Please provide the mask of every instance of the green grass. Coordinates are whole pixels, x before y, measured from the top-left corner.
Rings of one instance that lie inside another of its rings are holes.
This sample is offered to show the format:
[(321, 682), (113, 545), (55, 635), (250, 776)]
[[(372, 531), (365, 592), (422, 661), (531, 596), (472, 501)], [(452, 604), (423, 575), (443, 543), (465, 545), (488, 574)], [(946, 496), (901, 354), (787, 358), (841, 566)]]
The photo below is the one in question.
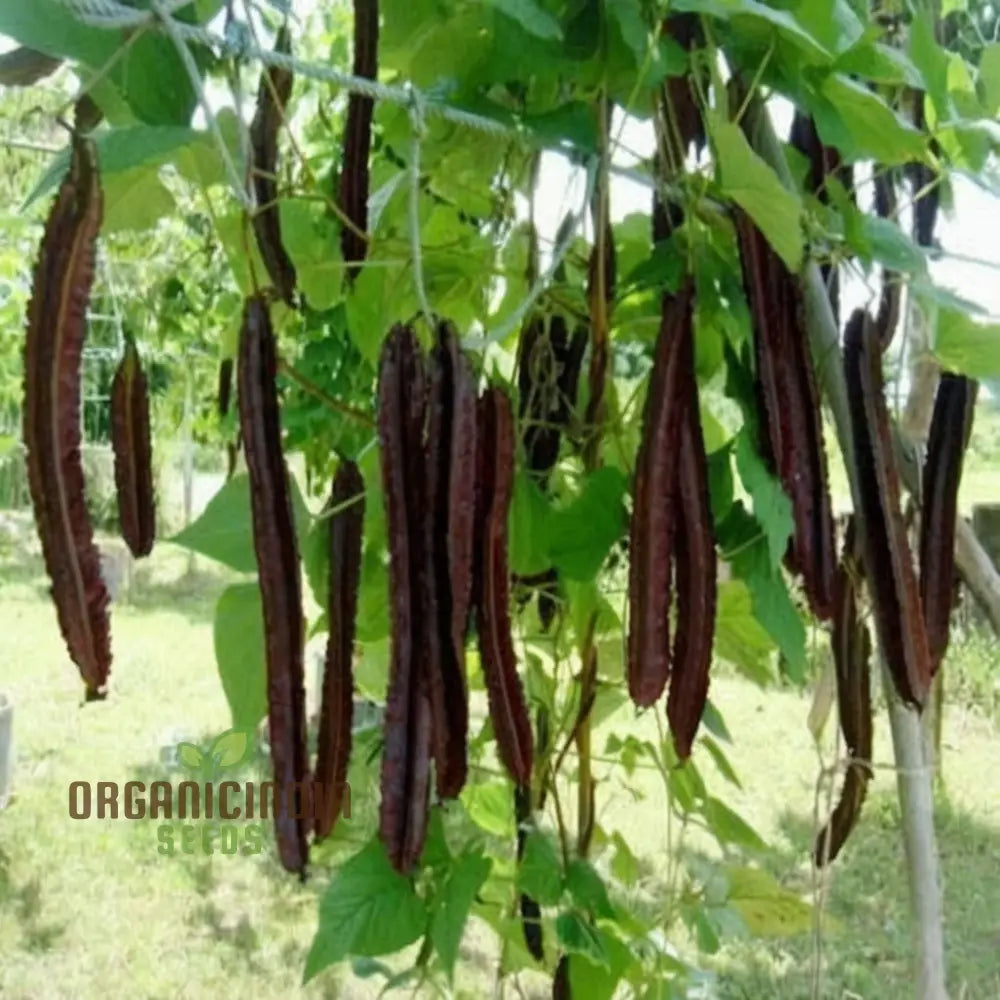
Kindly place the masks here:
[[(10, 1000), (237, 997), (372, 997), (377, 990), (344, 967), (326, 972), (306, 988), (298, 986), (327, 874), (322, 865), (304, 888), (279, 870), (270, 844), (259, 857), (160, 856), (154, 822), (73, 821), (67, 815), (68, 782), (176, 777), (160, 752), (182, 739), (205, 742), (229, 726), (229, 714), (215, 670), (211, 626), (213, 604), (226, 579), (200, 564), (194, 576), (186, 576), (187, 557), (164, 547), (138, 575), (133, 604), (114, 609), (114, 684), (105, 703), (80, 706), (81, 684), (65, 653), (37, 564), (0, 561), (0, 686), (15, 702), (16, 798), (0, 815), (0, 997)], [(975, 671), (951, 670), (978, 680), (948, 685), (956, 698), (946, 717), (944, 759), (946, 790), (937, 813), (945, 879), (949, 980), (953, 998), (1000, 997), (1000, 766), (1000, 738), (974, 706), (995, 665), (996, 644), (974, 636), (956, 643), (955, 660), (975, 662)], [(724, 783), (706, 758), (701, 763), (713, 790), (743, 815), (774, 848), (759, 860), (787, 887), (808, 896), (812, 890), (808, 859), (819, 758), (805, 724), (809, 699), (789, 690), (763, 690), (720, 671), (711, 692), (736, 740), (729, 753), (744, 783), (742, 792)], [(910, 997), (907, 900), (892, 771), (879, 768), (860, 827), (832, 871), (827, 912), (833, 920), (823, 935), (824, 998), (882, 1000)], [(700, 960), (715, 970), (721, 1000), (809, 998), (812, 937), (797, 938), (729, 941), (717, 956)], [(663, 869), (663, 791), (651, 785), (638, 803), (611, 777), (598, 786), (599, 820), (606, 829), (625, 831), (649, 871)], [(456, 996), (488, 996), (497, 952), (491, 937), (475, 926), (464, 942)], [(607, 734), (646, 730), (625, 707), (605, 722), (594, 743), (602, 747)], [(355, 809), (374, 809), (372, 783), (353, 790)], [(892, 761), (885, 724), (878, 728), (876, 752), (880, 764)], [(525, 983), (523, 996), (548, 996), (538, 979)]]

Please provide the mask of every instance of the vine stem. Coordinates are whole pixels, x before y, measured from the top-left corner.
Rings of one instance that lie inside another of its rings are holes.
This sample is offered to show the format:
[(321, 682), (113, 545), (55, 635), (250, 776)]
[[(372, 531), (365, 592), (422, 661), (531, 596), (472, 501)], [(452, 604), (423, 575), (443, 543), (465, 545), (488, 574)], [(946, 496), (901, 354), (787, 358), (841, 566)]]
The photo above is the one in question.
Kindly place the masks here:
[(350, 418), (367, 427), (374, 428), (375, 422), (372, 416), (345, 403), (331, 396), (323, 390), (283, 359), (278, 359), (278, 372), (288, 378), (296, 384), (306, 393), (337, 413)]

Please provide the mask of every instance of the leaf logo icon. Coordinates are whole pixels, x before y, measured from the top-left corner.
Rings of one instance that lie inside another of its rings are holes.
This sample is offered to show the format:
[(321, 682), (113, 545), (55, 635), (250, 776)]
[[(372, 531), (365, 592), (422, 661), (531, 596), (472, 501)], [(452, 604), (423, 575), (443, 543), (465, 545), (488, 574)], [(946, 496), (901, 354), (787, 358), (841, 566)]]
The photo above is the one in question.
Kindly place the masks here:
[(252, 748), (248, 732), (240, 729), (230, 729), (219, 736), (213, 741), (209, 754), (218, 769), (228, 769), (236, 767), (247, 759)]
[(198, 772), (202, 768), (205, 758), (200, 748), (193, 744), (188, 742), (182, 742), (177, 744), (177, 753), (179, 762), (181, 766), (188, 770)]

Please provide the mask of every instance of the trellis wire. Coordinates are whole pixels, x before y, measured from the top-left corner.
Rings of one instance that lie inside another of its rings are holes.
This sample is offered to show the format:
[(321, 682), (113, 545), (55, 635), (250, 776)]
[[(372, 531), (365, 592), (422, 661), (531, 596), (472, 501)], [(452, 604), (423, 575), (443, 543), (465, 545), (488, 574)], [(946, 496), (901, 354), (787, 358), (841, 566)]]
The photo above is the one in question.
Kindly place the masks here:
[(79, 21), (93, 27), (112, 29), (162, 26), (185, 41), (217, 49), (228, 55), (252, 59), (267, 65), (291, 71), (296, 75), (335, 84), (343, 89), (377, 100), (409, 107), (417, 100), (426, 113), (497, 136), (523, 136), (523, 130), (491, 118), (433, 100), (411, 85), (392, 85), (341, 71), (329, 66), (306, 62), (292, 55), (266, 50), (251, 43), (235, 45), (233, 40), (201, 26), (196, 26), (173, 20), (170, 15), (185, 4), (178, 0), (163, 0), (151, 10), (137, 10), (112, 0), (58, 0), (62, 5), (72, 11)]
[[(202, 26), (194, 26), (174, 20), (172, 14), (184, 4), (181, 0), (154, 0), (151, 10), (136, 10), (113, 0), (58, 0), (83, 23), (103, 29), (140, 28), (162, 28), (171, 38), (188, 72), (220, 151), (230, 181), (242, 203), (247, 197), (209, 106), (187, 43), (201, 44), (241, 58), (256, 60), (265, 65), (285, 69), (299, 76), (332, 83), (344, 89), (370, 98), (407, 107), (410, 113), (413, 135), (411, 166), (410, 223), (415, 288), (421, 310), (430, 323), (432, 315), (424, 284), (419, 224), (419, 171), (420, 141), (426, 115), (432, 115), (491, 135), (526, 140), (526, 133), (520, 128), (431, 99), (412, 84), (392, 85), (301, 60), (292, 55), (264, 49), (244, 39), (239, 44)], [(481, 338), (469, 338), (466, 344), (484, 346), (502, 341), (519, 325), (549, 284), (568, 251), (586, 211), (586, 205), (561, 244), (555, 248), (549, 267), (536, 281), (525, 298), (507, 320)], [(596, 161), (593, 157), (588, 164), (588, 202), (596, 174)]]

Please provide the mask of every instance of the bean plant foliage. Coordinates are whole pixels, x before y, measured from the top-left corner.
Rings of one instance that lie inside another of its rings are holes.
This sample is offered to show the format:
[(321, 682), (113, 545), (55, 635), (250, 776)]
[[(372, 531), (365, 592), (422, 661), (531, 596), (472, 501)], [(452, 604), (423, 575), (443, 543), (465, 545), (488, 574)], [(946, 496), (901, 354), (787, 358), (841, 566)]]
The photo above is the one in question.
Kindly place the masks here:
[[(300, 61), (351, 72), (355, 14), (347, 4), (189, 2), (171, 15), (182, 26), (209, 26), (228, 43), (211, 47), (195, 37), (184, 51), (156, 20), (123, 32), (85, 22), (61, 0), (1, 0), (0, 30), (21, 45), (68, 63), (101, 112), (91, 133), (105, 197), (106, 244), (188, 223), (216, 260), (209, 300), (220, 359), (236, 357), (243, 299), (272, 284), (283, 448), (295, 469), (289, 499), (302, 569), (307, 639), (324, 637), (331, 603), (329, 483), (343, 462), (356, 462), (365, 490), (353, 666), (354, 697), (385, 704), (390, 665), (389, 538), (377, 429), (377, 382), (384, 338), (395, 323), (410, 323), (427, 351), (437, 335), (426, 310), (453, 324), (480, 383), (501, 387), (514, 402), (516, 457), (507, 527), (514, 651), (535, 742), (526, 810), (499, 759), (480, 658), (468, 647), (468, 780), (457, 799), (431, 804), (421, 855), (409, 873), (396, 870), (377, 832), (381, 728), (356, 726), (348, 774), (354, 808), (312, 852), (310, 876), (326, 881), (304, 979), (342, 962), (388, 988), (447, 992), (461, 969), (461, 941), (473, 922), (496, 934), (501, 978), (529, 969), (552, 978), (554, 995), (587, 1000), (692, 996), (706, 978), (696, 960), (730, 936), (798, 933), (811, 927), (812, 907), (754, 863), (767, 844), (712, 788), (741, 786), (729, 749), (738, 741), (709, 696), (690, 758), (679, 759), (663, 702), (639, 711), (628, 703), (627, 611), (637, 460), (663, 297), (692, 293), (695, 424), (704, 442), (710, 530), (720, 565), (712, 655), (761, 685), (805, 681), (810, 600), (787, 558), (797, 516), (764, 433), (753, 333), (755, 306), (743, 276), (737, 219), (750, 220), (768, 254), (792, 275), (815, 262), (879, 283), (883, 273), (908, 284), (932, 318), (940, 361), (970, 378), (997, 378), (996, 330), (928, 276), (929, 248), (871, 208), (870, 176), (925, 178), (916, 196), (932, 191), (947, 206), (950, 176), (961, 174), (996, 192), (990, 161), (999, 140), (1000, 44), (969, 44), (964, 3), (945, 12), (852, 0), (488, 0), (380, 0), (377, 79), (415, 87), (411, 102), (374, 101), (364, 218), (357, 220), (357, 146), (344, 131), (365, 117), (340, 86), (299, 72), (288, 95), (270, 93), (278, 143), (268, 184), (252, 184), (258, 106), (269, 85), (253, 52), (272, 48), (281, 29)], [(266, 652), (249, 477), (239, 466), (197, 520), (169, 540), (242, 575), (219, 598), (213, 627), (218, 668), (236, 730), (255, 730), (268, 716)], [(760, 154), (748, 113), (756, 98), (782, 97), (813, 122), (821, 143), (854, 169), (853, 184), (832, 171), (814, 185), (807, 152), (784, 144), (781, 174)], [(612, 212), (624, 119), (656, 133), (658, 154), (626, 169), (649, 189), (649, 210), (620, 218)], [(535, 217), (539, 169), (557, 158), (575, 167), (580, 192), (559, 232), (539, 237)], [(661, 801), (653, 854), (638, 846), (626, 802)], [(70, 164), (70, 147), (40, 172), (31, 200), (49, 200)], [(526, 369), (531, 337), (561, 356), (546, 385)], [(205, 336), (188, 308), (172, 324), (173, 339)], [(218, 416), (218, 437), (237, 449), (236, 417)], [(437, 111), (462, 108), (493, 129), (460, 123)], [(281, 262), (254, 234), (279, 231)], [(254, 187), (273, 198), (252, 225)], [(198, 94), (214, 109), (207, 125)]]

